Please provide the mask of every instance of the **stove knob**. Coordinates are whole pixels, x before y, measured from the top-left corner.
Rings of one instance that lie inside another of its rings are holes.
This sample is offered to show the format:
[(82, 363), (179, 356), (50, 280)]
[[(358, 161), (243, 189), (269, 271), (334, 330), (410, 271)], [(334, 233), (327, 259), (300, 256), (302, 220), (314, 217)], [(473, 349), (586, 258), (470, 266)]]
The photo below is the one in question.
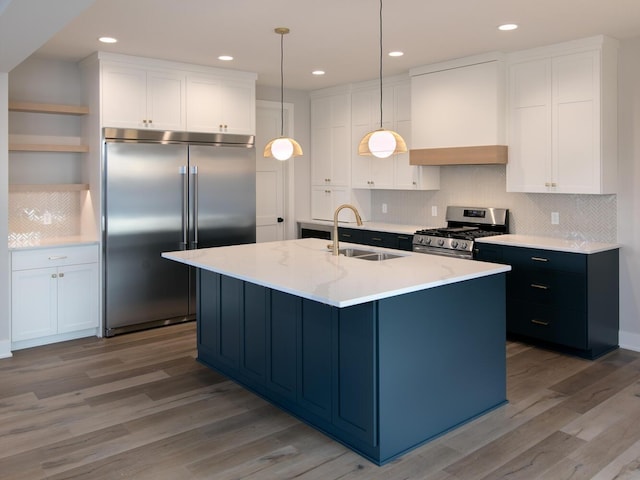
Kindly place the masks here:
[(456, 240), (452, 240), (451, 245), (451, 247), (455, 249), (458, 245), (458, 242)]
[(467, 247), (467, 242), (463, 242), (460, 244), (460, 248), (462, 249), (466, 249)]
[(426, 245), (430, 245), (432, 241), (433, 240), (429, 237), (427, 237), (424, 242)]
[(438, 241), (438, 245), (442, 247), (444, 245), (444, 241), (443, 239), (439, 239)]

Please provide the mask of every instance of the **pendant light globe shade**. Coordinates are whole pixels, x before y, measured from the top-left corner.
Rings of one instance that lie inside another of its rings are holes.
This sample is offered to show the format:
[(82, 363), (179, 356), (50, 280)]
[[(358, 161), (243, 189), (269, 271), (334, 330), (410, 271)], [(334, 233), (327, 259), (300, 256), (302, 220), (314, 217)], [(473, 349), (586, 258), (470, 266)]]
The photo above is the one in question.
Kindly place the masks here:
[(394, 154), (402, 153), (406, 153), (407, 149), (405, 141), (399, 134), (394, 131), (383, 129), (378, 129), (365, 135), (360, 142), (358, 149), (358, 155), (372, 155), (378, 158), (387, 158)]
[(266, 158), (272, 157), (278, 160), (282, 161), (290, 159), (292, 157), (303, 155), (302, 148), (296, 140), (288, 137), (279, 137), (270, 141), (265, 147), (263, 155)]

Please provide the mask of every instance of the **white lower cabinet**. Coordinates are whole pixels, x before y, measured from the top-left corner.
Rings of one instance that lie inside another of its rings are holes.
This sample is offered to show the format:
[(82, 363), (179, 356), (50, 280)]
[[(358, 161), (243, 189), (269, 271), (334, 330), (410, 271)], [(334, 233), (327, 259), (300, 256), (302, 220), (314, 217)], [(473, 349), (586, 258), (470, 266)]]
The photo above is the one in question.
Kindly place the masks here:
[(98, 249), (97, 245), (78, 246), (16, 251), (12, 253), (11, 315), (12, 319), (12, 347), (16, 349), (96, 334), (99, 323), (99, 291)]
[[(312, 188), (311, 209), (312, 219), (333, 220), (335, 210), (339, 205), (353, 203), (350, 190), (346, 187), (330, 187), (314, 186)], [(345, 209), (340, 212), (339, 217), (339, 221), (355, 222), (355, 217), (351, 210)]]

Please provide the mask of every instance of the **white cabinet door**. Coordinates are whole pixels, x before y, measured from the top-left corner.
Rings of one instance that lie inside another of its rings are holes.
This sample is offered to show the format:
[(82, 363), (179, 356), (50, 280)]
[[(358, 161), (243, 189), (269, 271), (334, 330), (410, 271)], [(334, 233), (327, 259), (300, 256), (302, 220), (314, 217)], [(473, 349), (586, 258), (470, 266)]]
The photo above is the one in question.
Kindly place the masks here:
[(312, 169), (311, 176), (313, 185), (348, 186), (350, 181), (351, 146), (350, 97), (348, 93), (324, 97), (314, 98), (312, 102), (312, 146)]
[(71, 265), (58, 268), (57, 333), (64, 333), (98, 327), (99, 312), (98, 300), (99, 296), (98, 287), (98, 266), (95, 262), (91, 264)]
[(226, 80), (222, 83), (223, 91), (221, 101), (221, 117), (225, 126), (225, 131), (229, 133), (255, 135), (255, 81)]
[(510, 96), (509, 143), (509, 160), (507, 166), (507, 191), (522, 192), (547, 192), (550, 185), (552, 172), (551, 121), (551, 63), (549, 59), (541, 59), (511, 65), (509, 69)]
[(554, 76), (552, 94), (553, 101), (552, 122), (557, 140), (554, 145), (554, 157), (552, 179), (557, 185), (557, 193), (598, 193), (600, 181), (600, 148), (599, 57), (595, 51), (585, 53), (560, 56), (553, 59), (552, 68)]
[(95, 329), (99, 326), (99, 292), (98, 249), (96, 245), (57, 247), (12, 252), (12, 302), (11, 306), (12, 342), (28, 341), (28, 347), (58, 341), (56, 335), (67, 334), (63, 339), (73, 338), (73, 332)]
[[(329, 220), (333, 220), (335, 209), (339, 206), (346, 203), (350, 203), (350, 196), (348, 188), (342, 187), (325, 187), (317, 186), (312, 188), (311, 215), (313, 219)], [(348, 209), (343, 209), (339, 215), (339, 221), (355, 222), (355, 217), (352, 211)]]
[(12, 325), (12, 342), (57, 334), (57, 271), (55, 267), (12, 271), (12, 293), (11, 297)]
[(185, 78), (183, 74), (171, 72), (149, 71), (147, 74), (147, 124), (148, 128), (163, 130), (176, 130), (180, 131), (185, 129), (185, 112), (186, 108), (185, 97)]
[(241, 134), (255, 134), (255, 81), (230, 80), (215, 76), (187, 75), (187, 115), (186, 122), (187, 130), (192, 131), (217, 133), (222, 132)]
[(148, 128), (164, 130), (184, 130), (185, 122), (185, 98), (184, 75), (175, 72), (147, 70), (126, 65), (104, 65), (102, 72), (102, 126), (122, 128)]
[(102, 72), (102, 97), (101, 102), (102, 122), (103, 126), (135, 129), (147, 127), (147, 99), (146, 70), (124, 66), (104, 65)]
[(523, 58), (515, 54), (509, 68), (510, 95), (509, 100), (509, 162), (507, 166), (507, 192), (544, 192), (582, 194), (615, 193), (617, 174), (617, 139), (616, 128), (617, 110), (616, 53), (617, 43), (606, 41), (601, 37), (598, 44), (579, 50), (574, 43), (567, 47), (555, 46), (552, 51), (547, 50), (536, 56), (529, 53)]

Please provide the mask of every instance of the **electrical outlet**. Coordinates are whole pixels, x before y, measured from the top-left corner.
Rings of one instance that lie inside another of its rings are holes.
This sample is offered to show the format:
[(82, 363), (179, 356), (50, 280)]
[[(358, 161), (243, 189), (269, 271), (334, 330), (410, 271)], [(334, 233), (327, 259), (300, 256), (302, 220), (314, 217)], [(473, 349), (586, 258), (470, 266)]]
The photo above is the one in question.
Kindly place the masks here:
[(50, 225), (52, 222), (52, 217), (50, 212), (46, 211), (43, 215), (43, 224), (46, 225)]
[(559, 223), (559, 212), (551, 212), (551, 224), (554, 225), (558, 225)]
[(388, 209), (387, 205), (388, 204), (384, 203), (382, 205), (382, 213), (387, 213)]
[(437, 206), (432, 206), (431, 209), (431, 214), (433, 217), (437, 217), (438, 213), (438, 209)]

